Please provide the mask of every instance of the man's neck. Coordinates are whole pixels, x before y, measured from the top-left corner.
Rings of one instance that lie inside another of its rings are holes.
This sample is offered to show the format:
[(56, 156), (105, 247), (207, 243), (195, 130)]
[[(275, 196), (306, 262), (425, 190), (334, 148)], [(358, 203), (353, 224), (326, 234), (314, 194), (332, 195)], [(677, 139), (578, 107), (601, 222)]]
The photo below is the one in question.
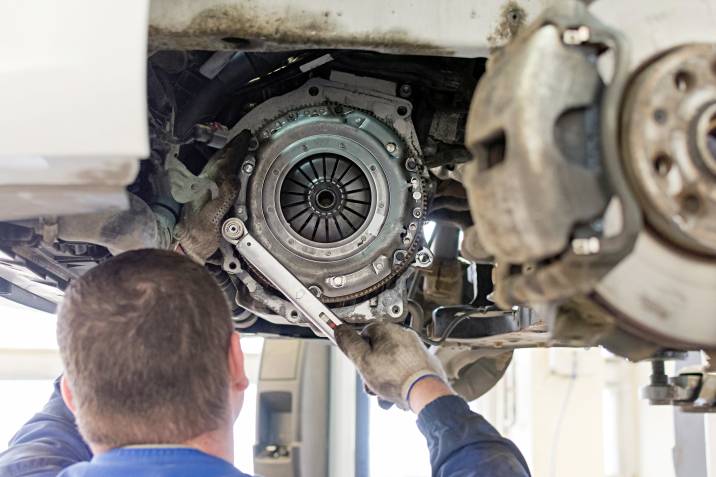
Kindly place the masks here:
[(222, 459), (232, 464), (234, 461), (234, 450), (233, 429), (219, 429), (215, 431), (203, 434), (181, 444), (196, 449), (208, 454)]
[[(126, 447), (186, 447), (195, 449), (224, 460), (232, 464), (234, 460), (234, 448), (233, 433), (232, 429), (220, 429), (215, 431), (209, 432), (196, 437), (185, 442), (174, 444), (151, 444), (131, 446)], [(95, 456), (112, 450), (104, 446), (91, 445), (89, 446)]]

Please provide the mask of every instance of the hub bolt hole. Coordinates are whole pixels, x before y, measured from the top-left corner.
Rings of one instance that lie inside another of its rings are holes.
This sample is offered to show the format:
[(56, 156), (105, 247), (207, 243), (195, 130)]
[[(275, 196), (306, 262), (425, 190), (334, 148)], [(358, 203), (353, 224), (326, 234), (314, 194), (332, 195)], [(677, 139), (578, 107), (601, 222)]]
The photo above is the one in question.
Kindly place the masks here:
[(656, 123), (661, 124), (665, 124), (668, 118), (668, 116), (667, 112), (663, 109), (656, 109), (653, 113), (653, 118)]
[(690, 73), (686, 71), (681, 70), (676, 73), (674, 77), (674, 84), (677, 90), (682, 92), (686, 92), (694, 86), (695, 80), (694, 76)]
[(673, 163), (672, 159), (666, 154), (663, 153), (656, 156), (653, 163), (655, 172), (661, 177), (665, 177), (670, 171), (672, 167)]
[(691, 193), (686, 195), (682, 198), (682, 202), (681, 202), (683, 210), (688, 213), (693, 214), (697, 213), (701, 208), (701, 200), (699, 196), (695, 194)]

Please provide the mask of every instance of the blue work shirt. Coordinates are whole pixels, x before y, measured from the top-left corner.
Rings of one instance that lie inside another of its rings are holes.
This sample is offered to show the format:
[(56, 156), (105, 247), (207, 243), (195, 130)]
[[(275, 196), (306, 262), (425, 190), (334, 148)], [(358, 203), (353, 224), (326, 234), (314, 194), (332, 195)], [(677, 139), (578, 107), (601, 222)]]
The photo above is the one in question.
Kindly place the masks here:
[[(191, 477), (248, 477), (228, 462), (194, 449), (179, 447), (130, 447), (115, 449), (94, 457), (80, 435), (72, 415), (63, 402), (56, 382), (55, 391), (43, 410), (22, 427), (10, 442), (10, 447), (0, 455), (0, 477)], [(427, 405), (418, 416), (418, 427), (427, 439), (433, 477), (526, 477), (530, 475), (527, 464), (517, 447), (509, 440), (504, 438), (481, 416), (471, 411), (464, 400), (456, 396), (445, 396)]]

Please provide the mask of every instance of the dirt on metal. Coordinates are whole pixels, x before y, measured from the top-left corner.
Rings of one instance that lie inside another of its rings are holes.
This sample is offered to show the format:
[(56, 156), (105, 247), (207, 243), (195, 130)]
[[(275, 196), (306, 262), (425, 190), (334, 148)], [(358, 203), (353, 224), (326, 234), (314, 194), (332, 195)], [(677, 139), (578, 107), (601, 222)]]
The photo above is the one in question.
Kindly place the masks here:
[(496, 47), (504, 45), (512, 40), (523, 26), (526, 24), (528, 15), (525, 9), (515, 1), (511, 0), (505, 4), (502, 8), (499, 22), (494, 30), (487, 38), (488, 42), (492, 47)]
[(294, 49), (298, 47), (307, 48), (365, 48), (379, 51), (415, 54), (450, 56), (452, 51), (411, 37), (407, 32), (399, 29), (377, 30), (363, 34), (346, 34), (339, 25), (338, 17), (342, 17), (342, 13), (327, 11), (317, 14), (303, 10), (289, 11), (280, 16), (270, 16), (247, 7), (236, 5), (227, 5), (207, 9), (194, 16), (187, 26), (176, 25), (164, 26), (150, 25), (149, 34), (150, 50), (179, 49), (217, 50), (232, 49)]

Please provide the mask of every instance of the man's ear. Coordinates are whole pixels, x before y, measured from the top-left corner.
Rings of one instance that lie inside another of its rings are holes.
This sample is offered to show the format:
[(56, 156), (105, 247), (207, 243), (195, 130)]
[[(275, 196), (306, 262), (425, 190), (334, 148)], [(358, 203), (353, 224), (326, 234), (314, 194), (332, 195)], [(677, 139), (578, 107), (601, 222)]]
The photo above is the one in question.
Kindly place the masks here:
[(62, 375), (60, 382), (60, 389), (63, 400), (70, 411), (74, 414), (76, 413), (76, 407), (74, 403), (74, 398), (68, 382), (66, 376), (67, 375)]
[(238, 332), (232, 332), (228, 358), (231, 381), (231, 386), (237, 391), (242, 392), (247, 389), (249, 382), (248, 378), (246, 375), (244, 364), (244, 355), (242, 349), (241, 349), (240, 336)]

